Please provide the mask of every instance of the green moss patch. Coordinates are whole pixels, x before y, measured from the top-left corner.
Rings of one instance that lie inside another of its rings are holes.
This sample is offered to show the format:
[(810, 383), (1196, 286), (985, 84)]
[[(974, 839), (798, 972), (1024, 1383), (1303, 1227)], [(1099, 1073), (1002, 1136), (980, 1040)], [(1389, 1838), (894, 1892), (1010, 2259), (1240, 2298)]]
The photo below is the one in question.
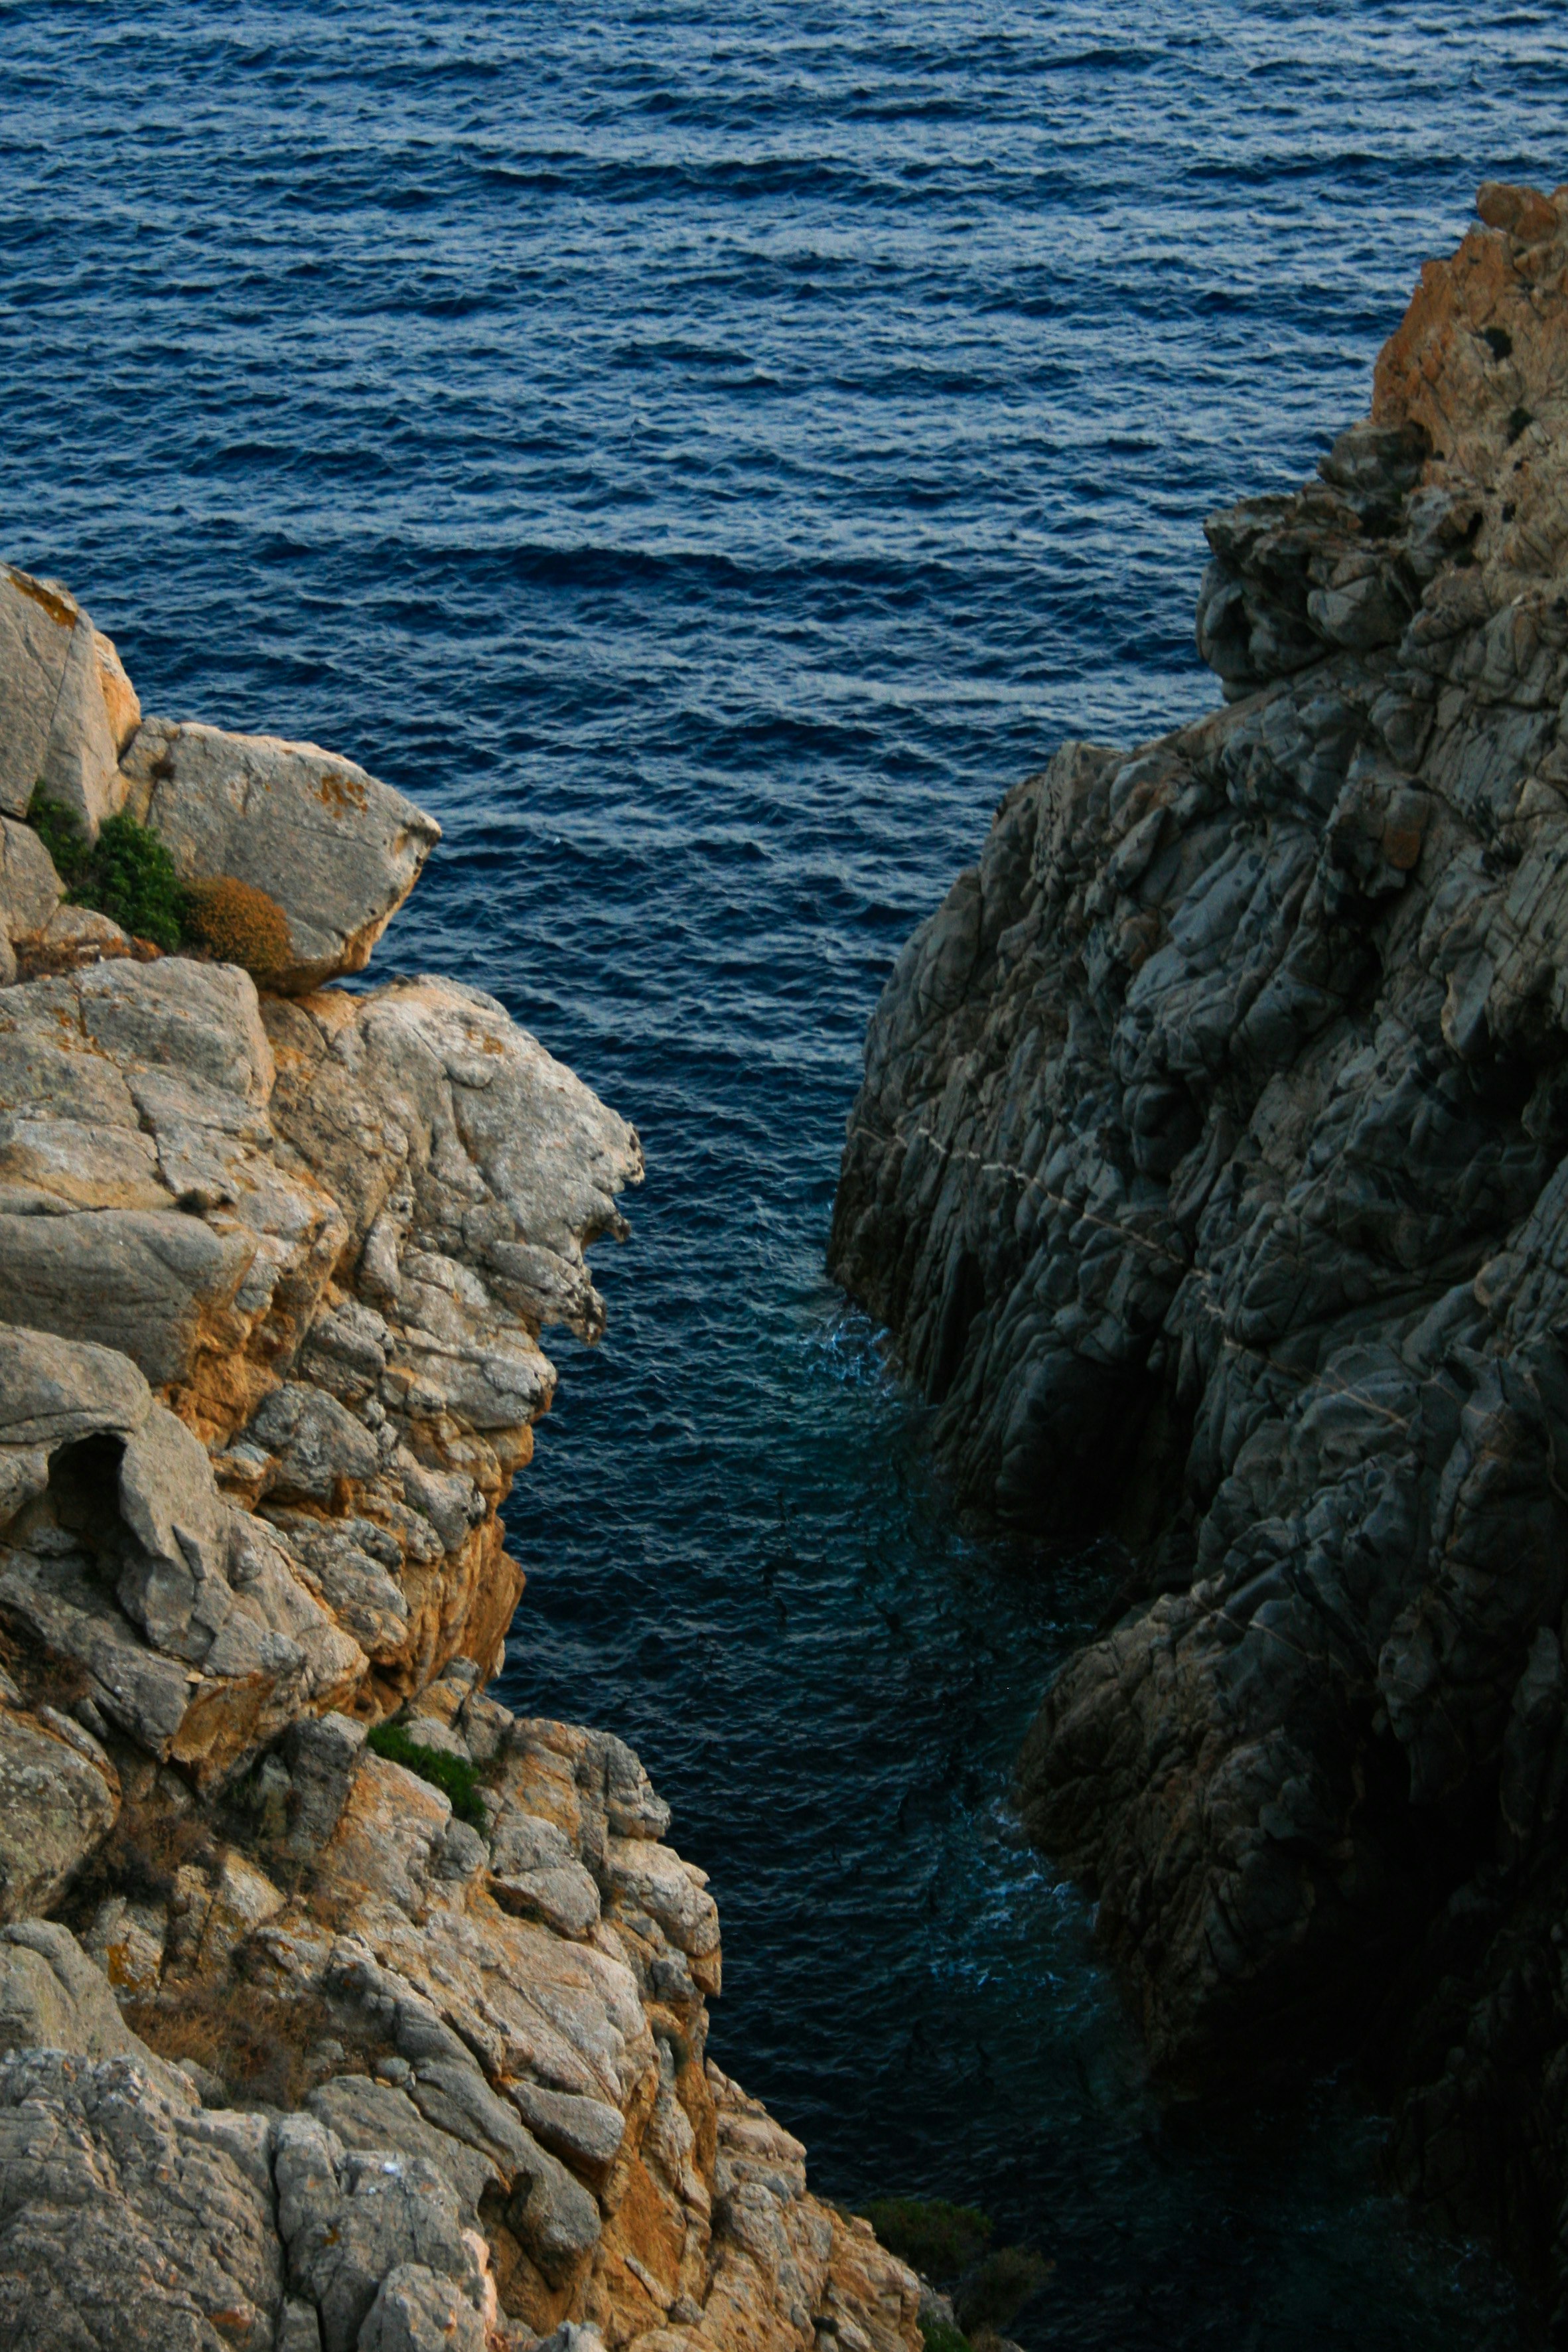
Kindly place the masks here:
[(404, 1726), (390, 1723), (374, 1727), (368, 1735), (368, 1745), (377, 1755), (402, 1765), (439, 1790), (449, 1799), (455, 1817), (482, 1831), (487, 1827), (487, 1819), (479, 1796), (479, 1778), (476, 1767), (447, 1753), (421, 1745)]
[(186, 895), (166, 846), (154, 831), (123, 812), (104, 821), (96, 844), (89, 844), (73, 812), (51, 797), (40, 784), (33, 791), (27, 819), (49, 852), (70, 903), (101, 912), (132, 936), (172, 952), (183, 944)]

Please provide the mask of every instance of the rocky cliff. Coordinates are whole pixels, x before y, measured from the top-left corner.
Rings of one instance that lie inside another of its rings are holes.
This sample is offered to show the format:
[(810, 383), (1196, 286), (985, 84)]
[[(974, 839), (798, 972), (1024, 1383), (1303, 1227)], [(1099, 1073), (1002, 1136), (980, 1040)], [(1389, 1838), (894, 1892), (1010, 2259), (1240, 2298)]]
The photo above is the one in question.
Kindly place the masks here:
[(935, 1439), (962, 1497), (1046, 1537), (1115, 1531), (1132, 1565), (1107, 1628), (1049, 1691), (1020, 1764), (1029, 1828), (1097, 1894), (1101, 1933), (1166, 2075), (1198, 2084), (1299, 2065), (1370, 2041), (1398, 2098), (1396, 2174), (1446, 2222), (1491, 2228), (1562, 2291), (1568, 2158), (1568, 196), (1490, 184), (1458, 253), (1431, 265), (1375, 369), (1372, 408), (1295, 496), (1253, 499), (1212, 519), (1197, 632), (1225, 706), (1134, 750), (1071, 743), (1001, 801), (980, 861), (906, 947), (873, 1018), (836, 1203), (831, 1260), (936, 1406)]
[[(604, 1318), (584, 1252), (622, 1226), (616, 1195), (643, 1174), (636, 1134), (484, 994), (433, 978), (346, 992), (439, 836), (430, 819), (361, 769), (313, 747), (144, 719), (114, 648), (57, 585), (0, 570), (0, 2320), (18, 2352), (496, 2352), (536, 2344), (662, 2352), (912, 2352), (917, 2283), (856, 2223), (807, 2193), (803, 2150), (707, 2057), (708, 2002), (720, 1988), (719, 1920), (703, 1875), (665, 1843), (670, 1813), (612, 1734), (514, 1717), (486, 1694), (523, 1582), (497, 1514), (555, 1385), (539, 1335), (551, 1323), (595, 1339)], [(47, 843), (119, 905), (156, 884), (170, 953), (67, 895)]]

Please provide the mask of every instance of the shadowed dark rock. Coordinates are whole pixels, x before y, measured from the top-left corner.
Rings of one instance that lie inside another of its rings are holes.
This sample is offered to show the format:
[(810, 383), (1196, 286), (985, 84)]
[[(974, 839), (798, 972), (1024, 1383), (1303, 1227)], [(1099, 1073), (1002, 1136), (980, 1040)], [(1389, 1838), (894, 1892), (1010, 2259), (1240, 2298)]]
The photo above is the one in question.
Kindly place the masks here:
[[(1559, 200), (1494, 187), (1457, 257), (1432, 266), (1377, 366), (1372, 419), (1341, 436), (1311, 486), (1214, 517), (1197, 631), (1228, 707), (1131, 751), (1071, 743), (1002, 800), (980, 860), (905, 948), (873, 1017), (832, 1221), (831, 1269), (893, 1333), (904, 1368), (936, 1404), (935, 1441), (962, 1501), (1040, 1536), (1114, 1531), (1135, 1555), (1130, 1612), (1060, 1674), (1024, 1746), (1020, 1793), (1030, 1833), (1095, 1889), (1102, 1934), (1163, 2070), (1193, 2084), (1290, 2070), (1375, 2033), (1389, 2080), (1413, 2084), (1398, 2134), (1402, 2175), (1450, 2220), (1480, 2212), (1541, 2259), (1568, 2179), (1564, 2108), (1521, 2091), (1531, 2064), (1568, 2078), (1568, 2021), (1548, 1934), (1559, 1898), (1568, 1550), (1568, 237)], [(1508, 2002), (1530, 2062), (1498, 2058)], [(1447, 1969), (1442, 2028), (1419, 1990)]]

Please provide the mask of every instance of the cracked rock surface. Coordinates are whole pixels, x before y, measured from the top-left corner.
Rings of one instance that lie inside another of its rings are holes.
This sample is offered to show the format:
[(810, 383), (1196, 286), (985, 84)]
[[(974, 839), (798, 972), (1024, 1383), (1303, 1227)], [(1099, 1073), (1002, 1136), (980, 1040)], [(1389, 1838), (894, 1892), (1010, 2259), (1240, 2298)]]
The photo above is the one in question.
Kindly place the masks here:
[(980, 861), (906, 946), (873, 1018), (834, 1213), (832, 1270), (891, 1331), (902, 1363), (935, 1404), (935, 1440), (961, 1498), (1042, 1537), (1115, 1532), (1134, 1562), (1104, 1634), (1070, 1662), (1047, 1696), (1020, 1761), (1023, 1810), (1034, 1837), (1093, 1887), (1103, 1937), (1164, 2071), (1192, 2083), (1286, 2069), (1370, 2039), (1398, 2106), (1396, 2174), (1445, 2222), (1490, 2229), (1560, 2294), (1568, 2144), (1563, 1817), (1568, 1572), (1568, 196), (1489, 184), (1458, 253), (1432, 263), (1376, 367), (1372, 407), (1295, 495), (1251, 499), (1211, 520), (1197, 631), (1226, 706), (1134, 749), (1070, 743), (1001, 801)]
[[(433, 822), (352, 763), (308, 746), (143, 719), (117, 657), (64, 589), (0, 572), (0, 2320), (24, 2352), (918, 2352), (918, 2282), (870, 2235), (810, 2195), (801, 2148), (708, 2059), (708, 2002), (721, 1988), (719, 1916), (703, 1874), (665, 1843), (670, 1812), (612, 1733), (517, 1718), (488, 1695), (523, 1582), (497, 1513), (556, 1385), (541, 1336), (552, 1324), (595, 1341), (605, 1318), (586, 1252), (625, 1231), (617, 1195), (643, 1176), (637, 1135), (486, 994), (430, 976), (350, 993), (321, 983), (361, 968), (439, 835)], [(89, 831), (123, 808), (163, 835), (182, 872), (263, 889), (287, 918), (293, 961), (265, 975), (129, 941), (105, 918), (71, 907), (26, 812), (39, 775)], [(389, 1722), (409, 1768), (373, 1744)]]

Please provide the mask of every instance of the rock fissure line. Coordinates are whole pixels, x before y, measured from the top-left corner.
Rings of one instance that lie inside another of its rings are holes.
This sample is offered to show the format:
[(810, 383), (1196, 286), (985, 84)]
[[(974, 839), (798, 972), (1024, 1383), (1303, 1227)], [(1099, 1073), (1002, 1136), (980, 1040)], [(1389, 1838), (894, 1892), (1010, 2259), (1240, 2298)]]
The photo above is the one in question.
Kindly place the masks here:
[[(928, 1143), (945, 1156), (963, 1160), (986, 1173), (996, 1173), (1018, 1181), (1064, 1210), (1076, 1223), (1087, 1223), (1112, 1234), (1127, 1245), (1164, 1257), (1182, 1269), (1185, 1278), (1197, 1275), (1204, 1293), (1208, 1291), (1211, 1280), (1186, 1259), (1129, 1229), (1075, 1204), (1070, 1197), (1049, 1190), (1040, 1180), (1009, 1164), (992, 1160), (955, 1143), (945, 1143), (930, 1129), (899, 1129), (898, 1139), (906, 1145), (912, 1137)], [(1300, 1372), (1228, 1334), (1221, 1337), (1226, 1349), (1249, 1356), (1301, 1389), (1311, 1386), (1364, 1403), (1368, 1411), (1405, 1432), (1411, 1430), (1411, 1420), (1377, 1402), (1364, 1389), (1323, 1374)], [(1218, 1318), (1223, 1312), (1207, 1295), (1197, 1303)], [(858, 1129), (852, 1120), (849, 1139), (872, 1130)], [(1568, 1492), (1553, 1482), (1553, 1491), (1568, 1503)]]

